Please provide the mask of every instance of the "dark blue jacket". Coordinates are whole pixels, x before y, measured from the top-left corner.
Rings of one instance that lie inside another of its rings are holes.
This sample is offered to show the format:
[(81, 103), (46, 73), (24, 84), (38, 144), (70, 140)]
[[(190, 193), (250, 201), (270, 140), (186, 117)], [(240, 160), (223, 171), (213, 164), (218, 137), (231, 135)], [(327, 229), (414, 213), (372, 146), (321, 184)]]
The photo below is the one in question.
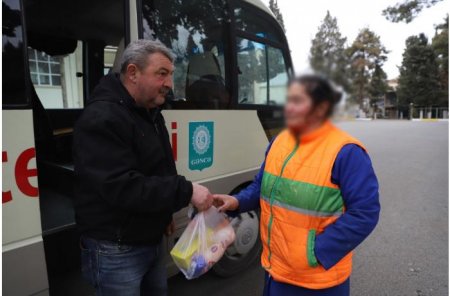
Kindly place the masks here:
[[(337, 263), (346, 255), (359, 245), (373, 230), (378, 222), (380, 209), (378, 188), (379, 190), (378, 182), (368, 155), (362, 148), (354, 144), (350, 144), (343, 147), (338, 154), (333, 167), (331, 181), (340, 188), (344, 201), (346, 212), (332, 224), (327, 227), (324, 232), (316, 237), (315, 246), (315, 254), (319, 262), (325, 269), (329, 269)], [(259, 205), (261, 183), (265, 165), (265, 160), (261, 166), (260, 170), (251, 184), (234, 196), (239, 200), (239, 211), (244, 212), (257, 209)], [(266, 152), (266, 156), (272, 144), (270, 143)]]

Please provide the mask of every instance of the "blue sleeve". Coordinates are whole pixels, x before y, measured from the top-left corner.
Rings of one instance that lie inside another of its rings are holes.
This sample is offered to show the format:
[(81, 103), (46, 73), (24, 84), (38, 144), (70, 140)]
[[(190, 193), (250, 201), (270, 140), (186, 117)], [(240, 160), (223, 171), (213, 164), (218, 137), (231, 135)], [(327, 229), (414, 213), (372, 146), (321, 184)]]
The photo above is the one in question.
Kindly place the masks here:
[[(239, 207), (238, 211), (242, 213), (253, 210), (259, 208), (259, 203), (261, 186), (265, 165), (265, 158), (260, 168), (258, 173), (255, 177), (251, 184), (250, 184), (245, 188), (238, 193), (233, 196), (239, 200)], [(265, 157), (266, 157), (275, 138), (269, 143), (265, 153)]]
[(354, 144), (343, 146), (335, 161), (332, 172), (332, 182), (340, 187), (346, 210), (344, 214), (337, 219), (334, 224), (329, 225), (321, 234), (316, 237), (315, 244), (315, 255), (322, 266), (326, 269), (331, 268), (345, 256), (359, 245), (373, 230), (378, 222), (380, 209), (379, 198), (379, 189), (378, 182), (368, 155), (362, 148)]

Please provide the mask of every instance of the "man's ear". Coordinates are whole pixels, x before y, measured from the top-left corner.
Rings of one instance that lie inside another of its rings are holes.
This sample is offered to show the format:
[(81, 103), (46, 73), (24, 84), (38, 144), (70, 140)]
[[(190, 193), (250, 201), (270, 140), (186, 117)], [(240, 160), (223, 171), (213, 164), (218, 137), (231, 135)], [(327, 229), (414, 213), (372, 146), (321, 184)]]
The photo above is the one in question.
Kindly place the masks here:
[(126, 77), (133, 83), (136, 83), (137, 81), (137, 77), (139, 70), (135, 64), (129, 64), (127, 67), (126, 73)]

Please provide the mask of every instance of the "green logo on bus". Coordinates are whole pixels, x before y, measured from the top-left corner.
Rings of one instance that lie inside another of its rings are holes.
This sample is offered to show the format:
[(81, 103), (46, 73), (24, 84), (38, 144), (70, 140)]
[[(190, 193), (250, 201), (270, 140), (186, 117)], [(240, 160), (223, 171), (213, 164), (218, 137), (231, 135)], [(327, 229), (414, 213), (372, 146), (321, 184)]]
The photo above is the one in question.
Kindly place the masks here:
[(190, 141), (189, 146), (189, 170), (202, 170), (213, 165), (213, 154), (214, 146), (213, 148), (214, 136), (214, 122), (189, 122), (189, 137)]

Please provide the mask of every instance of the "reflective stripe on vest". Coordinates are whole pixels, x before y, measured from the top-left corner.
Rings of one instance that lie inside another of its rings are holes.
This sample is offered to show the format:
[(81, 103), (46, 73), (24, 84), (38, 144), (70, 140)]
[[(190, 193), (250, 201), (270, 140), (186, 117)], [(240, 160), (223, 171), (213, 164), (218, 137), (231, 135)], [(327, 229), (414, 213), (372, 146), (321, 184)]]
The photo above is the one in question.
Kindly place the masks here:
[(320, 234), (327, 226), (336, 221), (345, 211), (343, 199), (339, 187), (331, 182), (331, 173), (336, 156), (344, 145), (352, 143), (363, 147), (361, 143), (333, 126), (330, 122), (326, 123), (316, 131), (304, 137), (299, 141), (287, 131), (282, 132), (275, 140), (267, 156), (261, 187), (261, 239), (263, 243), (262, 265), (276, 280), (287, 283), (312, 289), (322, 289), (337, 285), (345, 281), (351, 273), (351, 254), (349, 254), (333, 267), (328, 270), (319, 265), (314, 254), (314, 245), (316, 233)]

